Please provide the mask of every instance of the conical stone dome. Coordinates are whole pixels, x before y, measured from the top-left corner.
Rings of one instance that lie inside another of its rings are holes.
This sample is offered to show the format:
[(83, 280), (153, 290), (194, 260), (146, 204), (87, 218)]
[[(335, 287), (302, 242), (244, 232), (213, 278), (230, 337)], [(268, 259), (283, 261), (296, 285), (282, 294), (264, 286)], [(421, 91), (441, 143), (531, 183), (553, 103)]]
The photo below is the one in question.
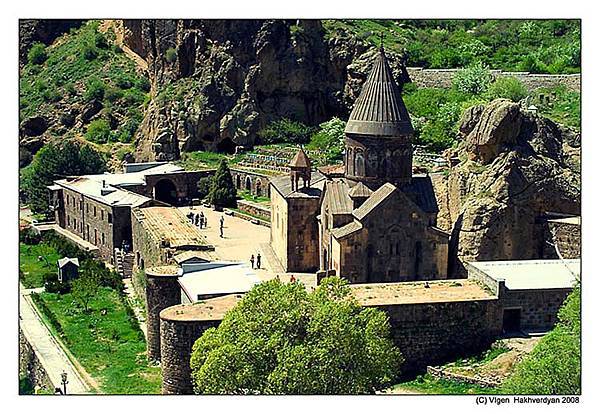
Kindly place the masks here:
[(345, 134), (351, 134), (388, 137), (396, 137), (414, 133), (408, 112), (401, 97), (400, 90), (394, 79), (392, 71), (387, 61), (383, 48), (381, 48), (370, 73), (354, 106), (345, 129)]

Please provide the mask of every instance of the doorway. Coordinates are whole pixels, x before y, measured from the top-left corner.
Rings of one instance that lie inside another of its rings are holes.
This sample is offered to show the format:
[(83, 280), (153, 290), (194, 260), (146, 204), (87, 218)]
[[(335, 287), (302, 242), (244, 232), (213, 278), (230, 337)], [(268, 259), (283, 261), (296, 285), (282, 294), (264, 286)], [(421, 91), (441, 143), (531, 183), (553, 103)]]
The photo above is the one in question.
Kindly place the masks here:
[(521, 308), (514, 308), (512, 309), (504, 309), (503, 314), (503, 333), (511, 333), (520, 332), (521, 328)]

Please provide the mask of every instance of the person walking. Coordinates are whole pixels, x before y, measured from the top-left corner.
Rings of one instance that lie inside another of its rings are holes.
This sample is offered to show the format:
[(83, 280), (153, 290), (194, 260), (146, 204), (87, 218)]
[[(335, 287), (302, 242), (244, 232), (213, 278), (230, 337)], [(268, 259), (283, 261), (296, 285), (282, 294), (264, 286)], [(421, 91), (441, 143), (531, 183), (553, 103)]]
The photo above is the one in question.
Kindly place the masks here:
[(205, 217), (203, 213), (204, 212), (200, 212), (200, 227), (202, 230), (205, 221)]
[(194, 224), (197, 226), (199, 226), (200, 218), (199, 214), (196, 214), (195, 217)]
[(260, 253), (258, 253), (256, 259), (257, 270), (258, 269), (262, 268), (261, 267), (261, 257)]
[(290, 283), (295, 283), (296, 281), (296, 279), (294, 275), (291, 275), (290, 279)]
[(250, 260), (252, 269), (254, 269), (254, 263), (255, 259), (253, 254), (252, 253)]

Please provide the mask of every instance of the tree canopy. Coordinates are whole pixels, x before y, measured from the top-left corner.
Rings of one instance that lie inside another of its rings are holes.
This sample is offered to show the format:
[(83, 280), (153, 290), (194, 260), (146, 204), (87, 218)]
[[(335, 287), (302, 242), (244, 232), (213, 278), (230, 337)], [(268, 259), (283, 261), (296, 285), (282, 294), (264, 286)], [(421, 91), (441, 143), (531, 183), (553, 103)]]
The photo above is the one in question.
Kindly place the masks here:
[(235, 206), (237, 193), (232, 179), (230, 171), (225, 160), (221, 160), (219, 165), (212, 180), (208, 196), (210, 203), (217, 206), (226, 207)]
[(210, 328), (194, 343), (191, 359), (192, 375), (196, 393), (227, 394), (363, 394), (372, 393), (389, 385), (399, 373), (399, 368), (403, 360), (400, 352), (390, 338), (389, 320), (384, 312), (373, 308), (362, 308), (354, 298), (346, 282), (337, 277), (325, 278), (314, 291), (308, 292), (300, 282), (284, 284), (277, 280), (261, 283), (248, 292), (235, 308), (228, 312), (218, 328)]
[(553, 330), (541, 339), (534, 349), (519, 365), (512, 376), (506, 380), (502, 391), (509, 394), (579, 394), (581, 389), (581, 296), (579, 286), (568, 296), (559, 313), (559, 322)]
[(74, 175), (97, 174), (106, 170), (106, 162), (103, 156), (89, 145), (81, 144), (73, 140), (58, 142), (51, 142), (45, 145), (34, 157), (32, 164), (23, 171), (23, 188), (25, 192), (27, 202), (34, 213), (47, 213), (49, 209), (48, 185), (51, 185), (53, 181)]

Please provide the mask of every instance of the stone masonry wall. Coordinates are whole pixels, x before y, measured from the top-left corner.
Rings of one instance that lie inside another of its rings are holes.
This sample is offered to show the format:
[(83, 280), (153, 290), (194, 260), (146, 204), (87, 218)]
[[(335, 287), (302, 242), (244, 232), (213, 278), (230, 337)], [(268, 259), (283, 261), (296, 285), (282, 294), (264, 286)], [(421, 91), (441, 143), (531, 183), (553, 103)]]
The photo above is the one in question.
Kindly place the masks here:
[(500, 306), (497, 299), (475, 301), (449, 302), (376, 306), (386, 312), (389, 318), (393, 340), (402, 353), (405, 361), (401, 369), (402, 374), (424, 371), (428, 365), (436, 365), (450, 360), (486, 349), (501, 332), (502, 319)]
[[(548, 74), (534, 74), (526, 72), (505, 72), (497, 70), (491, 70), (492, 74), (494, 78), (503, 77), (514, 77), (520, 80), (527, 89), (531, 91), (541, 87), (551, 87), (559, 85), (563, 85), (572, 91), (580, 91), (581, 81), (581, 74), (575, 74), (558, 75)], [(409, 67), (407, 70), (413, 83), (420, 87), (427, 87), (448, 88), (452, 86), (452, 80), (454, 76), (459, 69), (426, 69), (418, 67)]]
[[(550, 243), (553, 239), (564, 259), (572, 259), (581, 257), (581, 226), (579, 225), (564, 223), (548, 222), (548, 230), (549, 234), (546, 238)], [(553, 246), (546, 245), (547, 254), (544, 255), (547, 257), (556, 258), (557, 254)]]
[(521, 309), (521, 328), (531, 330), (544, 330), (552, 328), (557, 322), (557, 314), (565, 299), (572, 289), (548, 289), (546, 290), (521, 290), (505, 291), (501, 296), (501, 304), (504, 309)]
[(162, 337), (161, 344), (162, 394), (193, 394), (193, 386), (191, 376), (190, 360), (193, 343), (201, 336), (203, 332), (209, 328), (218, 326), (221, 321), (175, 321), (162, 319), (160, 328)]
[(237, 206), (240, 210), (251, 214), (252, 215), (263, 218), (267, 220), (271, 220), (271, 209), (267, 206), (243, 200), (237, 200)]
[(45, 369), (37, 357), (34, 350), (19, 328), (19, 373), (20, 377), (27, 377), (31, 382), (34, 387), (39, 387), (51, 391), (55, 389)]
[(159, 313), (166, 308), (181, 303), (181, 291), (177, 276), (170, 276), (156, 275), (146, 272), (146, 299), (147, 321), (147, 341), (148, 359), (160, 361), (161, 357), (160, 320)]
[(237, 190), (245, 190), (256, 196), (270, 197), (270, 178), (266, 175), (246, 170), (232, 168), (230, 170), (233, 182)]
[(287, 235), (288, 239), (286, 271), (291, 272), (311, 272), (319, 269), (319, 232), (318, 223), (316, 217), (320, 211), (319, 198), (288, 198), (287, 226)]

